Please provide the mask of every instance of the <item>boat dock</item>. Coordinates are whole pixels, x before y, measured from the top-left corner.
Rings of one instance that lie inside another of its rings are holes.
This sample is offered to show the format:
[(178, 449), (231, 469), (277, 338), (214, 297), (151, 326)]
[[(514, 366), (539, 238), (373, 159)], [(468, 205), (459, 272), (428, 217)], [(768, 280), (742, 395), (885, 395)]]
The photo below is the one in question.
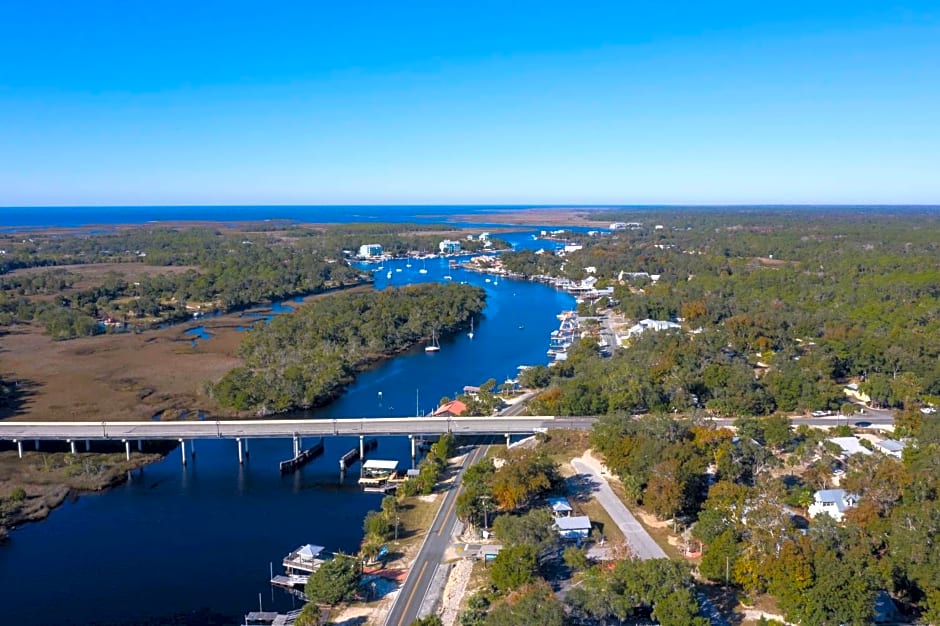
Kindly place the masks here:
[(288, 460), (280, 462), (279, 467), (282, 474), (289, 473), (295, 471), (316, 457), (323, 453), (324, 449), (324, 438), (320, 437), (318, 442), (311, 447), (300, 451), (299, 446), (295, 447), (295, 456)]
[(245, 620), (243, 626), (290, 626), (294, 624), (301, 611), (297, 610), (285, 614), (269, 611), (254, 611), (250, 612), (245, 616)]
[(351, 465), (364, 456), (365, 452), (375, 449), (378, 445), (378, 440), (374, 438), (361, 440), (359, 448), (353, 448), (342, 456), (339, 461), (339, 464), (341, 472), (346, 470)]
[(292, 590), (305, 587), (309, 579), (309, 575), (300, 575), (295, 574), (291, 575), (276, 575), (271, 579), (270, 584)]

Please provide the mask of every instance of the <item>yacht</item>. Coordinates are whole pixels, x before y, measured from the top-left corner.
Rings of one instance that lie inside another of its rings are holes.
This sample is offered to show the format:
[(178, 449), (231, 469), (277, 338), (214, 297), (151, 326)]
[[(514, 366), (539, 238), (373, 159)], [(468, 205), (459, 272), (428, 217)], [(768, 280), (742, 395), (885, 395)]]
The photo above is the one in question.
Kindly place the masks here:
[(432, 336), (431, 343), (425, 347), (425, 352), (436, 352), (440, 351), (440, 346), (436, 334), (436, 332), (432, 331)]
[(474, 337), (474, 321), (472, 317), (471, 318), (470, 330), (468, 333), (468, 337), (471, 339), (475, 338)]

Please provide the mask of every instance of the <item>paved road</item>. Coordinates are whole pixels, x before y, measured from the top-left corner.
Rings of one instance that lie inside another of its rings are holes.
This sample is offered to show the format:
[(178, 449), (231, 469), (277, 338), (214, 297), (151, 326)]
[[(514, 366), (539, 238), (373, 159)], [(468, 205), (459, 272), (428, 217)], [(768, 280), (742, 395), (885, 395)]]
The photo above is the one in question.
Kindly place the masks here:
[(457, 521), (455, 513), (456, 499), (460, 491), (460, 484), (464, 470), (479, 460), (487, 446), (482, 446), (473, 449), (466, 457), (450, 489), (446, 492), (444, 500), (413, 565), (385, 621), (386, 626), (407, 626), (418, 617), (418, 613), (430, 586), (436, 570), (443, 560), (444, 554), (451, 542)]
[(596, 498), (622, 532), (633, 553), (636, 557), (644, 560), (648, 559), (667, 558), (665, 553), (613, 492), (606, 479), (594, 468), (580, 460), (576, 459), (571, 462), (579, 473), (590, 476), (595, 484), (593, 491)]
[(93, 439), (143, 439), (262, 438), (349, 435), (435, 435), (450, 432), (456, 434), (528, 434), (547, 428), (589, 429), (594, 418), (556, 418), (548, 416), (521, 417), (501, 415), (497, 417), (409, 418), (364, 418), (312, 420), (257, 420), (138, 422), (28, 422), (0, 421), (0, 439), (13, 440), (52, 439)]

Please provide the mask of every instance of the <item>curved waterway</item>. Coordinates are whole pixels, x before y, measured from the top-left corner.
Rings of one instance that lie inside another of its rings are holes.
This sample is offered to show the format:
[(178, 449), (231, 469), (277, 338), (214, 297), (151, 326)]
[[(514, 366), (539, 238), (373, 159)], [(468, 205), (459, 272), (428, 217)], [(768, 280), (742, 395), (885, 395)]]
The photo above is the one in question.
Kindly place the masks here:
[[(268, 585), (271, 562), (275, 573), (281, 573), (280, 559), (290, 551), (308, 542), (353, 553), (359, 547), (364, 513), (379, 506), (381, 495), (361, 492), (357, 487), (358, 464), (340, 481), (337, 458), (358, 444), (357, 438), (326, 438), (324, 454), (295, 474), (281, 477), (277, 463), (291, 456), (291, 440), (251, 440), (247, 464), (238, 466), (234, 440), (196, 441), (196, 457), (183, 469), (178, 450), (134, 476), (131, 481), (101, 495), (84, 495), (54, 511), (47, 520), (16, 529), (9, 544), (0, 548), (0, 579), (4, 584), (3, 621), (12, 624), (237, 624), (245, 611), (258, 609), (259, 598), (265, 610), (293, 608), (298, 600)], [(483, 317), (475, 321), (475, 337), (471, 341), (464, 332), (441, 339), (441, 352), (429, 354), (420, 349), (397, 357), (358, 377), (345, 394), (326, 408), (303, 414), (310, 417), (408, 416), (433, 410), (439, 399), (494, 377), (500, 383), (517, 375), (517, 366), (546, 363), (549, 333), (558, 326), (556, 313), (574, 306), (572, 297), (540, 284), (500, 279), (449, 268), (446, 260), (436, 259), (386, 262), (375, 276), (377, 289), (421, 281), (463, 281), (484, 287), (489, 297)], [(408, 438), (382, 438), (370, 458), (397, 459), (404, 468), (411, 464)]]

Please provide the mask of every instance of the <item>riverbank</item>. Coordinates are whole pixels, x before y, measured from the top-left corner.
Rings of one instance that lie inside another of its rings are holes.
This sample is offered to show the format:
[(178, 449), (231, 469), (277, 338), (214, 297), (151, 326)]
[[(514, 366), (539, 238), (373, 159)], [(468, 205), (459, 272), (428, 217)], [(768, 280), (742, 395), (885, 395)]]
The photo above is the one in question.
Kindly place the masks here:
[(98, 492), (122, 483), (127, 480), (128, 473), (163, 458), (164, 452), (134, 453), (128, 461), (123, 453), (84, 453), (76, 455), (60, 452), (28, 451), (21, 460), (16, 451), (0, 451), (0, 541), (8, 540), (9, 532), (24, 523), (43, 520), (69, 497), (77, 497), (83, 493)]

